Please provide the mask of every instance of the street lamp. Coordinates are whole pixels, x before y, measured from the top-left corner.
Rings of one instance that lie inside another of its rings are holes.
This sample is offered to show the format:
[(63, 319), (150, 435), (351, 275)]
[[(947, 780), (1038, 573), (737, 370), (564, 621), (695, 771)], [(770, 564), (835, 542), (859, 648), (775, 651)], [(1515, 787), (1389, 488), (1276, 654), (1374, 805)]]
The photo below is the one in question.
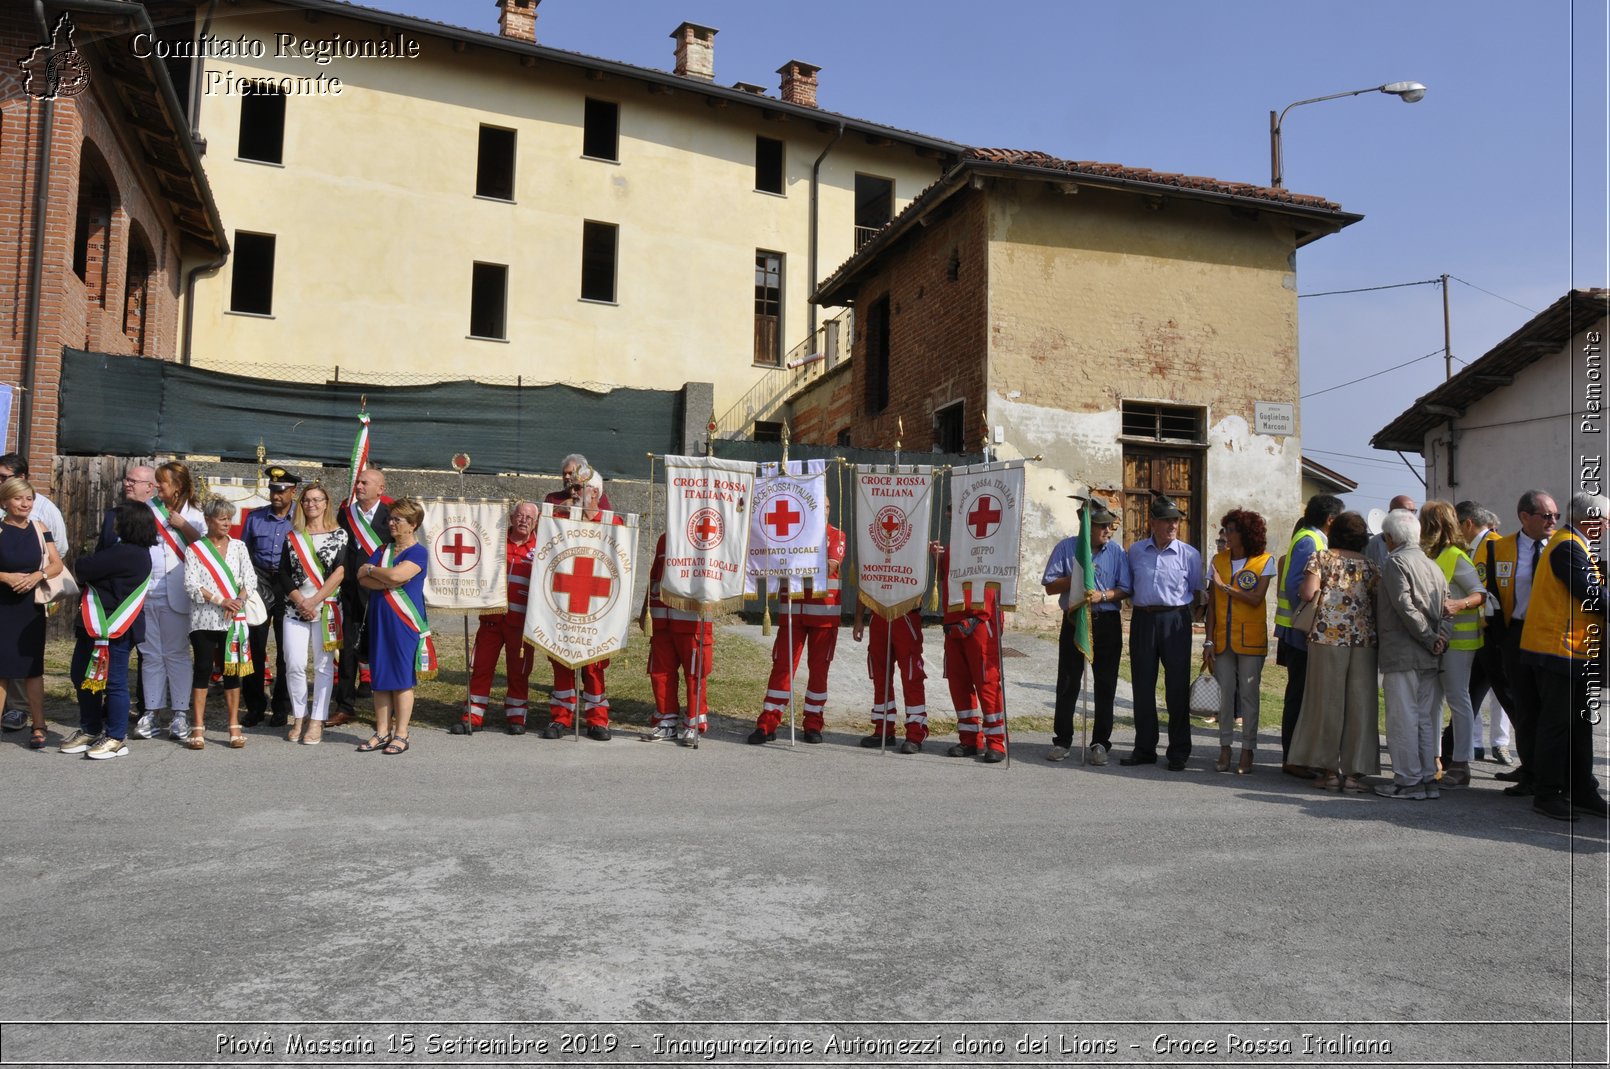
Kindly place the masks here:
[(1272, 170), (1271, 187), (1281, 188), (1283, 184), (1281, 145), (1281, 125), (1287, 112), (1298, 106), (1324, 101), (1376, 92), (1397, 96), (1406, 103), (1416, 103), (1425, 96), (1428, 88), (1419, 82), (1401, 81), (1353, 91), (1338, 93), (1294, 102), (1278, 113), (1270, 111), (1270, 129)]

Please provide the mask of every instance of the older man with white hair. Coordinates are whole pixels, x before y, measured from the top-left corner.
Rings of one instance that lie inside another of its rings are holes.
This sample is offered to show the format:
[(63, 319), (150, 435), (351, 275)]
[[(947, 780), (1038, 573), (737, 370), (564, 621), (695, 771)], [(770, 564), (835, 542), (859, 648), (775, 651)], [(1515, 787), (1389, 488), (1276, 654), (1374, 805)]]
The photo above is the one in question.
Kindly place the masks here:
[(1377, 795), (1400, 800), (1423, 800), (1441, 795), (1435, 783), (1442, 692), (1439, 677), (1440, 658), (1449, 641), (1441, 628), (1448, 584), (1439, 567), (1420, 549), (1420, 522), (1413, 512), (1395, 509), (1383, 520), (1381, 536), (1387, 551), (1377, 592), (1378, 661), (1386, 705), (1387, 742), (1393, 768), (1393, 782), (1376, 787)]
[(1602, 818), (1610, 813), (1593, 772), (1594, 750), (1593, 726), (1600, 718), (1605, 677), (1605, 628), (1604, 575), (1598, 561), (1610, 503), (1605, 496), (1579, 492), (1570, 499), (1564, 518), (1566, 522), (1548, 541), (1532, 580), (1530, 603), (1520, 642), (1521, 659), (1531, 669), (1536, 688), (1536, 722), (1532, 760), (1534, 811), (1558, 820), (1575, 820), (1578, 809)]

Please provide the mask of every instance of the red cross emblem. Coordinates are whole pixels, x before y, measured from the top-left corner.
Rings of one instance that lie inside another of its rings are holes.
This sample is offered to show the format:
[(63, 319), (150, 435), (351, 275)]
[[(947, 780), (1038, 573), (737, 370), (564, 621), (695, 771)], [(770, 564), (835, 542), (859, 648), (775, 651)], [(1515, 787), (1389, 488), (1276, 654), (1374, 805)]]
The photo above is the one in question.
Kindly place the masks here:
[(453, 572), (467, 572), (474, 568), (481, 550), (479, 534), (469, 528), (460, 526), (448, 527), (437, 540), (437, 556), (446, 569)]
[[(778, 542), (788, 542), (793, 535), (798, 533), (795, 528), (803, 518), (803, 513), (794, 509), (794, 500), (786, 494), (779, 494), (776, 498), (771, 510), (763, 514), (763, 523), (772, 529), (774, 540)], [(798, 530), (804, 530), (801, 524)]]
[(871, 533), (873, 544), (885, 553), (892, 553), (903, 547), (910, 539), (912, 533), (906, 513), (898, 506), (888, 505), (879, 510), (873, 522)]
[(555, 570), (552, 580), (552, 590), (557, 595), (556, 602), (560, 602), (562, 610), (572, 615), (585, 616), (592, 614), (593, 599), (608, 598), (614, 586), (613, 580), (608, 575), (594, 575), (596, 560), (592, 556), (578, 555), (573, 558), (572, 570), (568, 573)]
[(721, 516), (715, 509), (703, 508), (694, 513), (689, 521), (687, 533), (690, 541), (697, 550), (710, 551), (722, 543), (724, 526)]
[(974, 539), (983, 539), (992, 535), (999, 526), (1002, 514), (990, 495), (982, 495), (967, 516), (966, 521), (971, 530)]

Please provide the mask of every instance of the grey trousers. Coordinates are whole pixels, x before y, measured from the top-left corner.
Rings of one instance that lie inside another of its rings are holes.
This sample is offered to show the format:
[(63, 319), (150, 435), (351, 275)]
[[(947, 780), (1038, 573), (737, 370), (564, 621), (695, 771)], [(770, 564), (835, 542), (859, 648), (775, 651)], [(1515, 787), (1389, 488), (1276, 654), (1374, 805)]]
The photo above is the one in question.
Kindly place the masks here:
[(1392, 762), (1395, 784), (1412, 785), (1434, 781), (1436, 773), (1436, 761), (1440, 748), (1440, 715), (1442, 692), (1439, 671), (1431, 670), (1382, 673), (1382, 688), (1385, 696), (1388, 751)]
[(1260, 685), (1265, 656), (1215, 651), (1213, 674), (1219, 685), (1221, 696), (1218, 727), (1220, 746), (1232, 746), (1234, 741), (1234, 721), (1238, 715), (1242, 720), (1242, 745), (1245, 750), (1255, 751), (1259, 724), (1260, 702)]

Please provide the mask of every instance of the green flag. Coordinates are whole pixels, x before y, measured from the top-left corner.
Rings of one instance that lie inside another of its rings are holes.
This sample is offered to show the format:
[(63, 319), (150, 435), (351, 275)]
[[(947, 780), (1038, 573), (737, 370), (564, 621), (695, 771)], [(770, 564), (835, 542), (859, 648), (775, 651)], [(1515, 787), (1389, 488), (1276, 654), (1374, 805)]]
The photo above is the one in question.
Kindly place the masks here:
[(1093, 660), (1091, 637), (1091, 615), (1090, 596), (1095, 587), (1095, 580), (1092, 562), (1091, 541), (1091, 515), (1089, 501), (1081, 506), (1080, 519), (1080, 529), (1076, 544), (1076, 558), (1083, 579), (1083, 600), (1075, 610), (1075, 636), (1076, 646), (1087, 661)]

